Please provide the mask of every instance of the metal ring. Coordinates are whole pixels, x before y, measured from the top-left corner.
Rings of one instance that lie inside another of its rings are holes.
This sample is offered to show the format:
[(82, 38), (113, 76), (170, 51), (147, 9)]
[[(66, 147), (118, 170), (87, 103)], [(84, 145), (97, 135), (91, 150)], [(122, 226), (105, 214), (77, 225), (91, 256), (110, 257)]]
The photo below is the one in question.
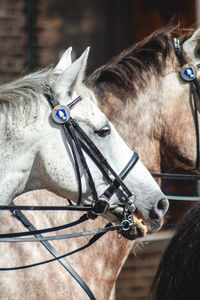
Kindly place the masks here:
[(121, 224), (123, 226), (122, 230), (124, 231), (128, 231), (130, 228), (131, 224), (129, 220), (128, 219), (124, 219)]

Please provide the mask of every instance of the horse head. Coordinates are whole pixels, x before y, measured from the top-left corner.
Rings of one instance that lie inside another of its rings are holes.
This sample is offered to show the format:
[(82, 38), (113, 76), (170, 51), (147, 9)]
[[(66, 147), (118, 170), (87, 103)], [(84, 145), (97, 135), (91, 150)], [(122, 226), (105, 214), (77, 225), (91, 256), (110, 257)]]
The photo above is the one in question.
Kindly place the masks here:
[[(105, 190), (110, 193), (107, 200), (108, 208), (105, 217), (112, 221), (114, 220), (118, 222), (124, 217), (124, 203), (136, 207), (133, 218), (137, 229), (134, 237), (145, 234), (147, 225), (149, 232), (157, 231), (162, 225), (164, 215), (168, 207), (168, 202), (155, 181), (139, 159), (135, 164), (134, 168), (130, 168), (133, 153), (119, 135), (111, 123), (98, 107), (94, 94), (83, 83), (83, 79), (88, 57), (88, 48), (75, 62), (71, 63), (70, 55), (71, 47), (65, 53), (55, 68), (31, 74), (17, 81), (0, 87), (0, 96), (2, 109), (1, 114), (1, 154), (4, 165), (0, 173), (1, 204), (9, 203), (15, 196), (34, 189), (47, 189), (76, 203), (81, 184), (81, 204), (92, 204), (103, 195), (105, 200)], [(126, 176), (118, 176), (125, 166)], [(90, 147), (95, 152), (91, 155)], [(114, 191), (110, 192), (114, 184)], [(68, 125), (63, 126), (62, 121)]]
[[(166, 92), (162, 104), (163, 130), (163, 153), (168, 161), (172, 161), (166, 165), (171, 169), (179, 167), (192, 170), (200, 171), (199, 158), (199, 127), (198, 123), (199, 117), (200, 98), (199, 79), (200, 78), (199, 67), (200, 60), (199, 53), (200, 27), (187, 38), (180, 37), (180, 46), (179, 44), (179, 40), (171, 38), (171, 53), (168, 59), (169, 62), (163, 83), (163, 86)], [(178, 45), (175, 44), (177, 40)]]
[[(199, 49), (200, 29), (189, 31), (182, 30), (171, 24), (155, 32), (136, 45), (127, 49), (98, 69), (86, 79), (89, 87), (93, 89), (103, 111), (114, 124), (119, 132), (131, 148), (137, 151), (140, 155), (145, 164), (150, 171), (155, 173), (166, 172), (175, 168), (181, 167), (194, 170), (196, 168), (197, 154), (197, 143), (194, 116), (194, 103), (191, 96), (191, 91), (190, 84), (180, 76), (181, 67), (175, 51), (174, 40), (174, 36), (180, 39), (181, 47), (180, 51), (182, 55), (187, 63), (195, 66), (197, 74), (195, 78), (199, 78)], [(199, 98), (197, 104), (197, 114), (199, 119)], [(144, 142), (148, 146), (144, 148)]]

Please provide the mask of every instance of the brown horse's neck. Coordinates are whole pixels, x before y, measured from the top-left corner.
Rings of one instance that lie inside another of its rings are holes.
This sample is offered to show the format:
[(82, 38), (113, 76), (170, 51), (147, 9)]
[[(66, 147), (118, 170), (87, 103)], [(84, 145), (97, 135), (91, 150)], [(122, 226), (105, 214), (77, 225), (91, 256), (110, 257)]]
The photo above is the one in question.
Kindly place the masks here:
[(162, 159), (163, 171), (168, 171), (177, 168), (182, 168), (190, 170), (194, 170), (196, 162), (196, 135), (194, 118), (193, 109), (193, 102), (191, 99), (190, 84), (182, 81), (179, 77), (179, 73), (176, 71), (172, 73), (167, 75), (163, 80), (163, 85), (162, 108), (163, 132), (160, 146), (161, 150)]
[[(129, 145), (133, 149), (138, 152), (142, 160), (149, 170), (153, 172), (168, 171), (172, 169), (181, 167), (183, 168), (194, 169), (196, 161), (196, 137), (193, 114), (193, 110), (190, 99), (189, 84), (184, 82), (179, 78), (180, 64), (175, 54), (173, 43), (173, 37), (180, 35), (176, 27), (169, 26), (156, 32), (146, 39), (137, 45), (126, 50), (90, 75), (87, 80), (87, 84), (92, 88), (98, 99), (101, 108), (113, 123), (121, 135)], [(182, 38), (182, 43), (192, 33), (184, 34)]]

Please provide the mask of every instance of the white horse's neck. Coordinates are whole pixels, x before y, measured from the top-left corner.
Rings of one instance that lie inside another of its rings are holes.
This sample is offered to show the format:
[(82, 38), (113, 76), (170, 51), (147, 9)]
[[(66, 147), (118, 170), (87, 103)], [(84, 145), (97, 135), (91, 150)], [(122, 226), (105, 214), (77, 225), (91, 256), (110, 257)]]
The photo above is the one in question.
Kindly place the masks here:
[[(7, 204), (15, 197), (28, 190), (27, 184), (30, 178), (30, 174), (34, 163), (35, 158), (39, 148), (40, 134), (40, 127), (41, 111), (45, 108), (38, 109), (37, 103), (33, 101), (33, 103), (27, 103), (21, 99), (15, 104), (4, 103), (0, 118), (1, 122), (0, 127), (0, 155), (1, 159), (0, 176), (0, 186), (1, 196), (0, 203)], [(44, 106), (41, 102), (40, 106)]]
[[(1, 162), (0, 175), (0, 183), (1, 197), (0, 202), (6, 204), (10, 202), (13, 198), (22, 193), (25, 192), (25, 189), (34, 160), (37, 150), (37, 144), (35, 138), (27, 136), (25, 128), (19, 124), (18, 129), (13, 129), (13, 133), (16, 134), (16, 131), (21, 131), (20, 135), (16, 136), (10, 139), (10, 142), (6, 141), (10, 137), (6, 135), (6, 131), (4, 131), (5, 135), (1, 136), (0, 149)], [(11, 134), (12, 127), (8, 130), (10, 130)], [(33, 131), (29, 131), (29, 132), (33, 134)]]

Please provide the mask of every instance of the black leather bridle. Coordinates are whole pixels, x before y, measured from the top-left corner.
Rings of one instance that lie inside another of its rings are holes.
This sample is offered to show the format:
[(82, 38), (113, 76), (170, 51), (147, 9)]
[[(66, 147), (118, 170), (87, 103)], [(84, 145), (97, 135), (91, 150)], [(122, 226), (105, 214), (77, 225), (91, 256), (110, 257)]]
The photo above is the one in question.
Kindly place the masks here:
[[(87, 177), (87, 180), (91, 190), (93, 200), (92, 203), (92, 208), (89, 214), (89, 218), (93, 218), (106, 212), (110, 206), (109, 201), (112, 195), (120, 188), (121, 196), (119, 200), (120, 204), (123, 205), (130, 203), (130, 199), (132, 193), (123, 181), (135, 165), (139, 158), (138, 154), (134, 152), (130, 160), (120, 174), (118, 176), (106, 159), (92, 141), (79, 125), (77, 121), (70, 116), (70, 111), (74, 105), (81, 101), (81, 96), (78, 97), (66, 106), (60, 105), (58, 101), (54, 96), (53, 91), (49, 88), (50, 92), (46, 94), (46, 97), (53, 110), (52, 112), (52, 116), (55, 122), (61, 124), (66, 138), (72, 154), (78, 181), (78, 186), (79, 190), (77, 204), (80, 205), (82, 198), (82, 187), (81, 182), (79, 161), (80, 161)], [(85, 158), (84, 151), (89, 156), (96, 165), (109, 185), (105, 192), (100, 197), (98, 196), (93, 178)]]
[[(0, 242), (5, 242), (40, 241), (43, 245), (55, 258), (46, 261), (24, 266), (4, 268), (0, 268), (0, 271), (19, 270), (41, 265), (56, 260), (60, 262), (79, 284), (84, 290), (90, 299), (95, 300), (95, 297), (87, 285), (71, 266), (63, 258), (78, 252), (90, 246), (108, 231), (117, 230), (121, 232), (129, 230), (133, 223), (133, 214), (135, 210), (134, 202), (129, 198), (133, 195), (123, 181), (127, 176), (136, 164), (139, 158), (138, 154), (134, 152), (131, 158), (119, 175), (114, 171), (105, 158), (92, 141), (74, 119), (70, 115), (70, 111), (81, 99), (80, 95), (66, 106), (60, 105), (51, 88), (48, 86), (45, 95), (52, 109), (52, 117), (56, 123), (61, 125), (64, 131), (66, 139), (70, 148), (75, 168), (76, 175), (78, 180), (78, 196), (77, 205), (73, 205), (70, 200), (70, 205), (60, 207), (53, 206), (49, 207), (43, 206), (16, 206), (13, 202), (10, 206), (4, 205), (0, 205), (0, 210), (10, 210), (22, 223), (30, 232), (23, 232), (0, 234)], [(122, 220), (121, 224), (113, 226), (110, 222), (105, 228), (84, 232), (75, 233), (62, 236), (44, 237), (41, 234), (71, 227), (81, 223), (89, 219), (94, 219), (111, 209), (109, 200), (115, 192), (119, 192), (118, 201), (117, 205), (124, 207)], [(60, 226), (45, 229), (37, 230), (20, 210), (70, 210), (87, 211), (87, 214), (83, 215), (80, 219), (74, 222)], [(49, 243), (49, 240), (56, 240), (62, 238), (71, 238), (81, 236), (92, 235), (94, 235), (87, 244), (69, 253), (62, 255)], [(108, 186), (102, 195), (98, 196), (94, 181), (86, 160), (84, 153), (89, 156), (99, 169), (107, 182)], [(92, 195), (93, 200), (91, 205), (81, 205), (82, 195), (82, 186), (79, 168), (80, 161), (85, 172)], [(35, 235), (35, 238), (23, 238), (30, 235)]]
[[(191, 94), (191, 98), (193, 101), (193, 111), (195, 128), (196, 136), (196, 159), (195, 170), (198, 170), (200, 166), (200, 137), (199, 132), (198, 109), (198, 99), (200, 102), (200, 83), (197, 77), (197, 69), (194, 65), (187, 63), (182, 53), (179, 39), (174, 37), (173, 42), (174, 50), (177, 58), (180, 64), (181, 69), (180, 72), (180, 76), (182, 80), (189, 83), (190, 85)], [(200, 175), (196, 174), (178, 174), (152, 173), (152, 176), (156, 178), (170, 179), (185, 180), (200, 180)], [(173, 199), (173, 195), (171, 198)]]
[(200, 152), (199, 145), (200, 147), (199, 138), (199, 131), (198, 110), (198, 106), (197, 102), (200, 97), (200, 84), (198, 79), (197, 78), (197, 69), (194, 65), (187, 63), (182, 54), (179, 39), (175, 38), (174, 41), (174, 47), (175, 53), (179, 61), (181, 68), (180, 75), (183, 80), (190, 83), (192, 98), (193, 98), (194, 112), (194, 119), (196, 135), (196, 169), (199, 169), (200, 161)]
[[(53, 92), (48, 86), (45, 95), (52, 109), (52, 118), (56, 123), (61, 125), (64, 131), (67, 142), (70, 148), (75, 168), (76, 175), (78, 182), (78, 195), (77, 206), (72, 205), (71, 201), (69, 200), (71, 205), (62, 207), (58, 206), (49, 207), (39, 206), (14, 206), (0, 205), (0, 210), (32, 210), (69, 210), (88, 211), (88, 217), (94, 219), (98, 216), (106, 213), (109, 209), (113, 209), (119, 204), (122, 206), (131, 206), (131, 212), (134, 208), (133, 200), (130, 199), (133, 194), (125, 184), (124, 180), (139, 160), (138, 153), (134, 152), (130, 159), (118, 176), (116, 173), (93, 142), (79, 125), (77, 121), (70, 116), (70, 111), (81, 99), (80, 95), (66, 106), (60, 105), (58, 101), (54, 96)], [(87, 163), (84, 153), (86, 153), (96, 165), (101, 172), (104, 178), (107, 182), (108, 186), (102, 195), (98, 196), (93, 178)], [(82, 198), (82, 186), (80, 172), (80, 162), (86, 175), (89, 186), (91, 190), (93, 200), (90, 205), (80, 205)], [(109, 201), (113, 194), (118, 191), (120, 191), (117, 202), (111, 207)]]

